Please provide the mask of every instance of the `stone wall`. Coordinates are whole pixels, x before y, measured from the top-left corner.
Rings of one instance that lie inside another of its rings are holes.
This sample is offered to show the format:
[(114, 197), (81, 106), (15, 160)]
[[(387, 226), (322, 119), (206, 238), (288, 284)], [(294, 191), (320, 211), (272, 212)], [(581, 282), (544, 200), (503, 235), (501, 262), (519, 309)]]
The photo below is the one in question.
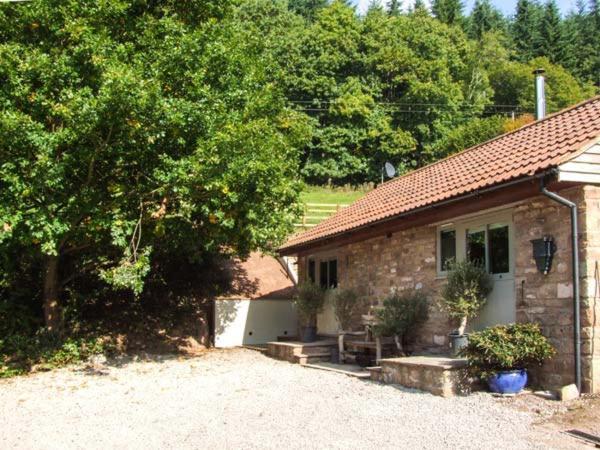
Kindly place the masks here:
[(582, 382), (584, 388), (591, 388), (591, 392), (600, 392), (600, 187), (586, 186), (583, 191), (584, 201), (580, 214), (584, 219), (581, 229), (580, 244), (582, 254), (580, 268), (582, 280), (581, 291), (582, 300), (581, 317), (582, 353), (583, 357), (582, 366)]
[[(534, 381), (544, 386), (555, 387), (574, 382), (574, 344), (570, 212), (568, 208), (541, 195), (513, 206), (515, 265), (515, 291), (517, 322), (537, 321), (558, 351), (557, 356), (532, 373)], [(371, 305), (376, 305), (393, 289), (423, 289), (433, 301), (429, 321), (421, 328), (414, 350), (443, 354), (448, 348), (447, 334), (453, 329), (452, 323), (435, 303), (444, 280), (437, 277), (436, 264), (436, 226), (423, 226), (343, 246), (326, 254), (337, 256), (339, 285), (356, 289), (368, 298)], [(584, 391), (600, 391), (600, 267), (600, 188), (586, 186), (559, 192), (579, 205), (582, 310), (582, 378)], [(532, 255), (531, 241), (546, 235), (554, 236), (557, 249), (549, 275), (539, 273)], [(305, 279), (306, 257), (301, 257), (299, 261), (300, 279)]]
[[(552, 360), (545, 363), (541, 370), (532, 370), (534, 378), (539, 384), (550, 386), (559, 386), (574, 382), (574, 347), (572, 266), (571, 249), (570, 210), (548, 198), (540, 196), (515, 207), (513, 214), (515, 237), (514, 247), (516, 251), (515, 266), (515, 281), (517, 316), (519, 322), (536, 322), (540, 324), (543, 332), (550, 340), (558, 353)], [(545, 236), (553, 236), (557, 248), (550, 273), (545, 276), (537, 270), (532, 254), (531, 240)], [(581, 204), (583, 199), (581, 188), (559, 193), (564, 197)]]

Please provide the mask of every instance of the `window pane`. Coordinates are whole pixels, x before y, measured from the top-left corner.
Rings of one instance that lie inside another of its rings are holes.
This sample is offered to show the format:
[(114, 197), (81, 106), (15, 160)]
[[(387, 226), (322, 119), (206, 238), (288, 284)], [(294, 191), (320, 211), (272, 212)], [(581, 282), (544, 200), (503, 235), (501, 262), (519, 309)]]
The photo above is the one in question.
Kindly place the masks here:
[(308, 261), (308, 279), (313, 283), (315, 283), (316, 279), (316, 265), (315, 261), (311, 259), (311, 260)]
[(329, 261), (329, 278), (328, 287), (331, 288), (336, 288), (337, 286), (337, 260), (333, 260)]
[(441, 231), (440, 236), (440, 270), (444, 271), (448, 270), (448, 264), (455, 260), (456, 256), (456, 234), (455, 230), (447, 230), (445, 231)]
[(494, 228), (490, 227), (489, 234), (490, 272), (493, 274), (506, 273), (510, 271), (509, 266), (509, 239), (508, 226), (499, 226)]
[(485, 230), (480, 230), (482, 231), (467, 232), (467, 256), (468, 260), (480, 266), (485, 267)]
[(328, 287), (328, 265), (327, 261), (321, 261), (319, 267), (319, 275), (320, 285), (323, 289)]

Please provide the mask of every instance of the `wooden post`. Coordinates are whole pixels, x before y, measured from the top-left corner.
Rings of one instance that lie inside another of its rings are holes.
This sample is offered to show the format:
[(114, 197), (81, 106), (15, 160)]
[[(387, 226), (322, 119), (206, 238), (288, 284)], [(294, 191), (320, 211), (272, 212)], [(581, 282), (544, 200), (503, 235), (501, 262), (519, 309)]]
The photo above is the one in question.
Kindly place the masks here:
[(345, 358), (344, 349), (344, 333), (340, 331), (340, 334), (338, 338), (339, 360), (340, 363), (344, 363)]
[(307, 206), (305, 203), (304, 208), (302, 220), (302, 223), (303, 229), (306, 229), (306, 220), (307, 210)]

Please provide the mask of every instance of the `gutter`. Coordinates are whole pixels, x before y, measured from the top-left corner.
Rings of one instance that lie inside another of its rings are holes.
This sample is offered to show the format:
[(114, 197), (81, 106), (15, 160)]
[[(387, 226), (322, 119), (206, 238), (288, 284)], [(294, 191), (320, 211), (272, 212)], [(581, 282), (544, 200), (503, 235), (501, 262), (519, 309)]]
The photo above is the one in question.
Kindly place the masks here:
[(365, 224), (355, 228), (333, 234), (320, 239), (317, 239), (278, 250), (279, 256), (291, 255), (299, 252), (299, 248), (315, 245), (319, 243), (324, 244), (341, 236), (353, 233), (412, 215), (432, 209), (440, 207), (453, 203), (476, 197), (524, 182), (542, 179), (553, 172), (554, 168), (543, 172), (509, 181), (486, 188), (477, 190), (461, 196), (452, 198), (438, 202), (395, 215), (376, 221)]
[(579, 257), (578, 246), (578, 213), (577, 204), (546, 189), (543, 177), (541, 180), (540, 192), (547, 197), (562, 205), (570, 208), (571, 218), (571, 230), (572, 240), (571, 244), (572, 258), (573, 295), (574, 303), (574, 345), (575, 353), (574, 357), (575, 367), (575, 375), (576, 385), (580, 394), (581, 392), (581, 334), (580, 305)]

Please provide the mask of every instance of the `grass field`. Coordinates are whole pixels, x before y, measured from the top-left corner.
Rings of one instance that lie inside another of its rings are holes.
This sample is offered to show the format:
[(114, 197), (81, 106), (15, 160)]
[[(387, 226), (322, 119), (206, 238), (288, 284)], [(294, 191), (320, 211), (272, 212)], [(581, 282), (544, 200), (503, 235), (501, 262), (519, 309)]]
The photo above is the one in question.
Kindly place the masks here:
[(335, 213), (339, 207), (348, 206), (366, 194), (368, 187), (355, 189), (351, 188), (333, 188), (321, 186), (307, 186), (306, 190), (301, 195), (301, 201), (305, 208), (304, 215), (301, 219), (298, 225), (301, 228), (309, 228), (317, 224)]
[(359, 189), (341, 188), (333, 188), (318, 186), (307, 186), (307, 188), (301, 195), (301, 199), (302, 203), (313, 203), (336, 204), (344, 204), (348, 205), (360, 198), (367, 192), (366, 188)]

